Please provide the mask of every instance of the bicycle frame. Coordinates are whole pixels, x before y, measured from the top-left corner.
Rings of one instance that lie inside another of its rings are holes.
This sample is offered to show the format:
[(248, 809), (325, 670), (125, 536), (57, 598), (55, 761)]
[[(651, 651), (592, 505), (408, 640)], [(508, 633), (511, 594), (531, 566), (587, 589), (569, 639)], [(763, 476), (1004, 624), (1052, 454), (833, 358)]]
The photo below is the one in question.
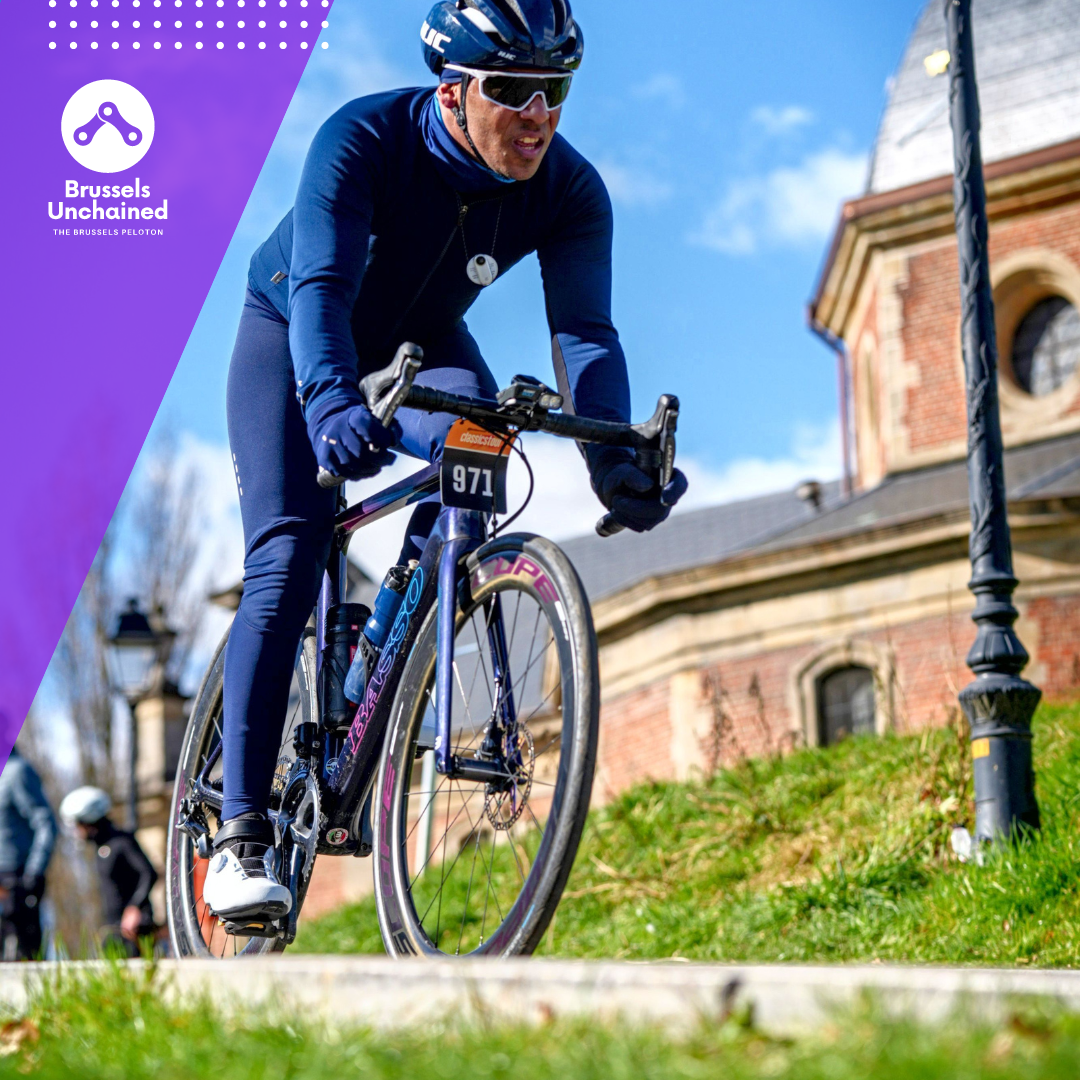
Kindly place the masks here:
[[(336, 854), (354, 853), (362, 842), (362, 811), (373, 786), (394, 697), (407, 659), (429, 609), (437, 603), (436, 708), (435, 762), (437, 772), (479, 781), (497, 779), (503, 772), (495, 763), (456, 760), (450, 751), (455, 622), (459, 561), (487, 541), (486, 515), (481, 512), (444, 507), (436, 520), (410, 584), (352, 724), (345, 737), (324, 733), (322, 750), (323, 810), (328, 820), (324, 835), (340, 837), (339, 843), (320, 845), (320, 850)], [(331, 556), (319, 596), (316, 615), (316, 637), (319, 672), (322, 668), (327, 611), (343, 600), (347, 586), (346, 553), (352, 534), (363, 526), (424, 499), (439, 489), (439, 467), (429, 466), (337, 515)], [(489, 642), (497, 675), (506, 670), (507, 654), (501, 619), (497, 614), (489, 622)], [(502, 703), (504, 721), (514, 721), (512, 697)]]

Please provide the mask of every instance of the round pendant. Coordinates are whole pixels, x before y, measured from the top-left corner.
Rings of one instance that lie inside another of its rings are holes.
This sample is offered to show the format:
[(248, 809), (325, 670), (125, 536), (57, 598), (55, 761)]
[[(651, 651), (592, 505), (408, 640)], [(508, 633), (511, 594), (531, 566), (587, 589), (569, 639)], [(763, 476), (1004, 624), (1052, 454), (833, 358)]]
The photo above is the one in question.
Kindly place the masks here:
[(467, 274), (472, 282), (483, 287), (491, 284), (498, 275), (498, 265), (495, 259), (489, 255), (477, 255), (470, 259), (467, 265)]

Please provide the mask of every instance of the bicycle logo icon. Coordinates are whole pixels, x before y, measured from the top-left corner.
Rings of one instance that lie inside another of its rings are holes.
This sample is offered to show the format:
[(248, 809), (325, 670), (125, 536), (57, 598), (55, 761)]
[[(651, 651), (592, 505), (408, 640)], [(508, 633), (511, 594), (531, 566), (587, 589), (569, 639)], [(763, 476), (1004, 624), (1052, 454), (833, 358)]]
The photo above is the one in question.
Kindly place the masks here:
[(61, 132), (65, 146), (75, 161), (94, 172), (115, 173), (131, 168), (141, 160), (149, 149), (154, 137), (154, 114), (146, 98), (134, 87), (118, 80), (97, 80), (82, 87), (73, 94), (65, 106), (61, 120)]

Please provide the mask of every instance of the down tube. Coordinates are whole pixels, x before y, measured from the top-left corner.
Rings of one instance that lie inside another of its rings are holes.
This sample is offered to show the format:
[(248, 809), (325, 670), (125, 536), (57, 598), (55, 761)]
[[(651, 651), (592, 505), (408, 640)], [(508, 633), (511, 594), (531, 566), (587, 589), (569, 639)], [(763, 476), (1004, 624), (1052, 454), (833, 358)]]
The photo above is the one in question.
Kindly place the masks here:
[(327, 835), (333, 830), (344, 830), (344, 837), (333, 849), (342, 853), (354, 850), (360, 842), (359, 829), (354, 827), (361, 800), (375, 775), (398, 683), (424, 617), (437, 597), (437, 570), (444, 543), (437, 526), (426, 544), (419, 566), (414, 573), (375, 670), (368, 682), (364, 698), (345, 737), (342, 750), (330, 763), (327, 773)]

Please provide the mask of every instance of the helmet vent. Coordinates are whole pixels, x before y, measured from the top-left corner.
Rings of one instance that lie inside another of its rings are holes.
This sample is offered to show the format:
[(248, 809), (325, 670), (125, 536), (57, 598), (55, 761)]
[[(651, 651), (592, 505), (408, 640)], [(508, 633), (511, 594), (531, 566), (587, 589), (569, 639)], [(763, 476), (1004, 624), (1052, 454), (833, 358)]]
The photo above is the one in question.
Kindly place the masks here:
[(522, 10), (517, 0), (501, 0), (499, 6), (505, 9), (508, 16), (518, 24), (518, 28), (530, 39), (532, 35), (528, 20)]
[(511, 44), (499, 31), (497, 27), (488, 16), (476, 7), (466, 6), (462, 12), (463, 17), (471, 22), (486, 35), (506, 44)]
[(569, 9), (565, 0), (556, 0), (554, 6), (556, 17), (556, 26), (555, 28), (556, 36), (561, 36), (568, 32), (570, 20)]

